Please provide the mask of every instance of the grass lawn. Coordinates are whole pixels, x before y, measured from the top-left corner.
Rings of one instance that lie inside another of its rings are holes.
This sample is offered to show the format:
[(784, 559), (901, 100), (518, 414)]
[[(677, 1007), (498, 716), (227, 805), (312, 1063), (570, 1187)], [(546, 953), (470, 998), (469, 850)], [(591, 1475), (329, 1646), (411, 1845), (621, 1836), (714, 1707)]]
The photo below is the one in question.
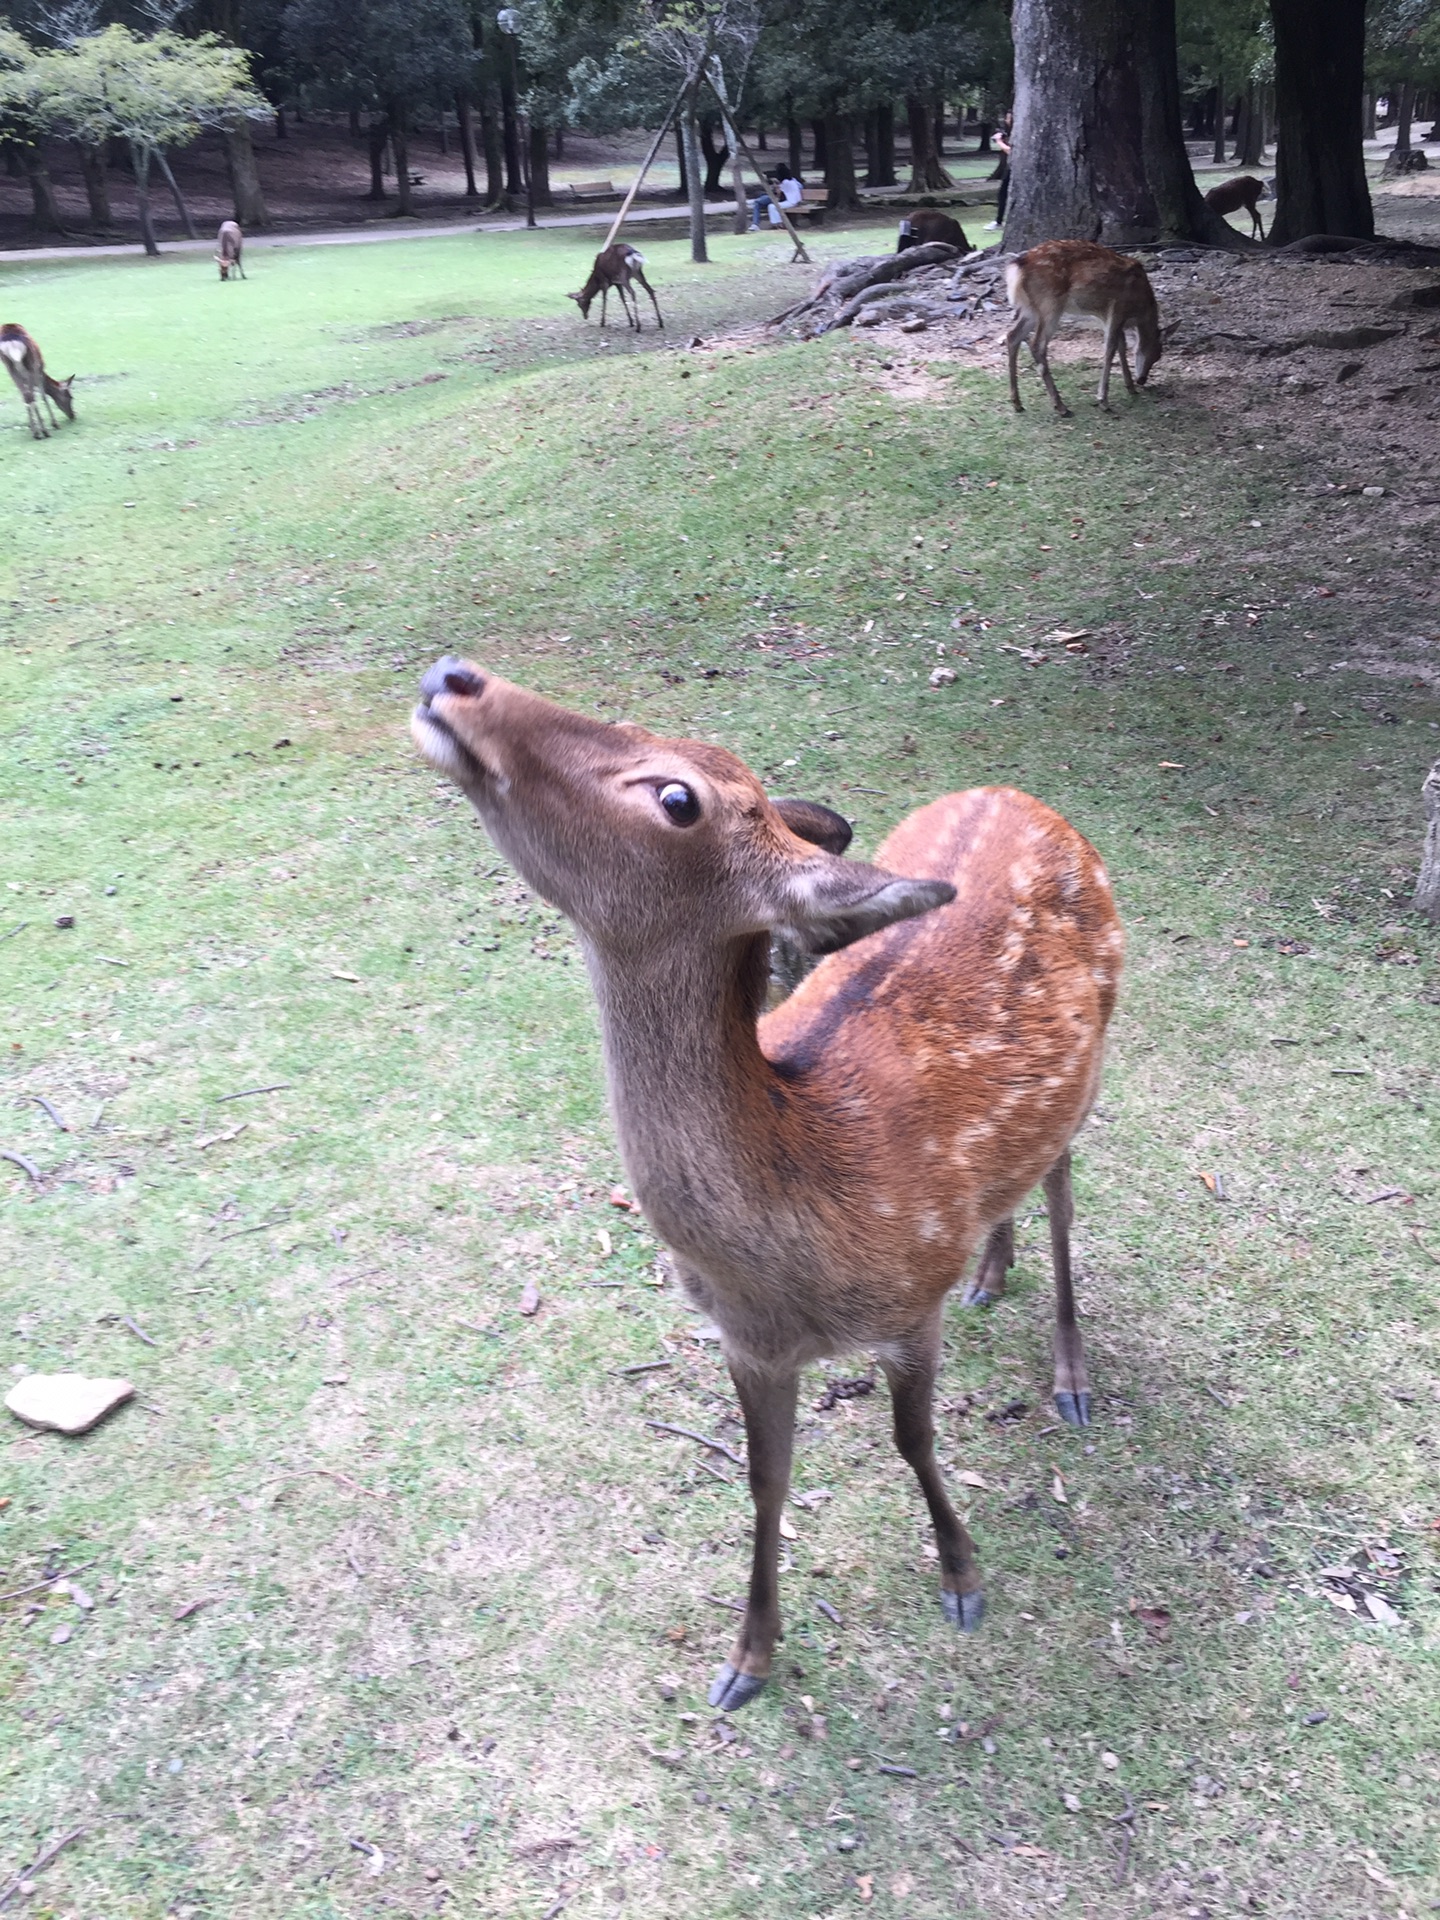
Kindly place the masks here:
[[(127, 1374), (138, 1399), (83, 1440), (0, 1427), (0, 1591), (72, 1566), (89, 1608), (56, 1589), (0, 1603), (0, 1883), (71, 1827), (85, 1828), (14, 1909), (75, 1920), (455, 1914), (717, 1920), (893, 1913), (1415, 1916), (1440, 1901), (1434, 1842), (1440, 1775), (1437, 1330), (1440, 1271), (1440, 964), (1435, 933), (1406, 912), (1440, 707), (1426, 687), (1342, 671), (1360, 588), (1394, 601), (1383, 540), (1313, 496), (1316, 473), (1241, 443), (1177, 377), (1115, 416), (1012, 415), (992, 374), (844, 334), (805, 346), (684, 343), (786, 304), (785, 244), (718, 239), (710, 269), (645, 239), (669, 332), (604, 346), (568, 305), (595, 236), (518, 235), (258, 255), (243, 286), (190, 257), (6, 272), (6, 305), (75, 384), (79, 423), (33, 445), (11, 400), (0, 439), (11, 519), (0, 652), (5, 737), (0, 1144), (37, 1168), (0, 1160), (0, 1359), (6, 1369)], [(919, 1492), (890, 1444), (884, 1390), (821, 1409), (822, 1373), (805, 1383), (777, 1683), (731, 1723), (704, 1708), (748, 1561), (744, 1477), (646, 1418), (739, 1442), (730, 1384), (636, 1217), (619, 1211), (590, 994), (567, 927), (525, 892), (405, 735), (419, 671), (454, 650), (579, 707), (725, 741), (774, 783), (844, 809), (863, 848), (941, 791), (1001, 780), (1062, 808), (1105, 854), (1130, 933), (1128, 972), (1101, 1106), (1077, 1144), (1078, 1266), (1098, 1424), (1076, 1435), (1050, 1412), (1048, 1267), (1037, 1195), (1007, 1302), (950, 1318), (940, 1451), (963, 1484), (991, 1595), (984, 1632), (962, 1641), (944, 1623)]]

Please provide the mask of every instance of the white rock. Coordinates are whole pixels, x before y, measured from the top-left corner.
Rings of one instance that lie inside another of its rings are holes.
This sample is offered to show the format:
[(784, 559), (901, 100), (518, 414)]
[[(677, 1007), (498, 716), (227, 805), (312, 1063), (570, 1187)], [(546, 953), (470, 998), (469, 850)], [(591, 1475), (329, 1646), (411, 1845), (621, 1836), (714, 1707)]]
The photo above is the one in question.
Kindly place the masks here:
[(130, 1381), (114, 1378), (92, 1379), (79, 1374), (66, 1373), (53, 1375), (29, 1375), (18, 1382), (5, 1397), (5, 1406), (18, 1418), (32, 1427), (78, 1435), (92, 1429), (109, 1413), (133, 1397), (135, 1390)]
[(931, 671), (929, 678), (929, 685), (934, 688), (956, 684), (957, 676), (956, 672), (948, 667), (938, 666)]

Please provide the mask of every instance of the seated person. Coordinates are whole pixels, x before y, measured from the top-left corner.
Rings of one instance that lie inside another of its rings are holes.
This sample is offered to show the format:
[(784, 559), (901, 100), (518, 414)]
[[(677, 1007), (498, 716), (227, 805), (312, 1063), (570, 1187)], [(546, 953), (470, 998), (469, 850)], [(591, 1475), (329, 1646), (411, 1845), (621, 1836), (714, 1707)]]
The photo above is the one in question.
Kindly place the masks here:
[(761, 210), (767, 210), (770, 224), (777, 227), (782, 224), (779, 208), (784, 208), (788, 213), (803, 202), (803, 181), (785, 165), (768, 176), (773, 192), (759, 195), (752, 203), (752, 231), (759, 231)]

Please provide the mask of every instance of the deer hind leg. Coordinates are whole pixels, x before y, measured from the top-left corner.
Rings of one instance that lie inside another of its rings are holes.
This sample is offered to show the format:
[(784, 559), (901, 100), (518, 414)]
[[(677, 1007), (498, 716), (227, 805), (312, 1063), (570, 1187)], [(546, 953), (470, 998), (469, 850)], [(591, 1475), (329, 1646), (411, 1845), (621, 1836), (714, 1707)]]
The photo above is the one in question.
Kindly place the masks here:
[(1022, 311), (1017, 316), (1007, 331), (1006, 338), (1010, 392), (1013, 408), (1017, 411), (1023, 411), (1018, 382), (1018, 358), (1020, 345), (1030, 338), (1032, 326), (1031, 317)]
[(1056, 1312), (1054, 1343), (1055, 1372), (1054, 1399), (1058, 1413), (1067, 1424), (1082, 1427), (1090, 1425), (1091, 1395), (1082, 1342), (1077, 1323), (1070, 1253), (1070, 1232), (1074, 1215), (1071, 1178), (1071, 1156), (1068, 1148), (1044, 1178), (1055, 1280)]
[(658, 330), (663, 330), (664, 324), (655, 293), (649, 282), (642, 273), (638, 273), (636, 277), (651, 299), (655, 313)]
[(1042, 322), (1036, 329), (1031, 341), (1032, 356), (1041, 375), (1043, 383), (1058, 414), (1063, 417), (1070, 417), (1071, 412), (1058, 391), (1049, 366), (1048, 351), (1059, 316), (1054, 324), (1047, 326)]
[(978, 1629), (985, 1607), (981, 1573), (974, 1545), (949, 1499), (934, 1453), (933, 1391), (941, 1354), (941, 1315), (938, 1310), (909, 1344), (880, 1357), (892, 1395), (895, 1444), (916, 1475), (930, 1511), (941, 1565), (941, 1603), (947, 1618), (966, 1633)]
[(988, 1237), (975, 1270), (966, 1283), (961, 1296), (961, 1305), (965, 1307), (985, 1307), (1000, 1299), (1005, 1292), (1007, 1271), (1015, 1264), (1014, 1217), (1009, 1217), (998, 1224)]
[(750, 1488), (756, 1514), (751, 1576), (744, 1619), (731, 1652), (707, 1694), (710, 1706), (734, 1712), (759, 1694), (770, 1674), (774, 1648), (780, 1633), (778, 1562), (781, 1517), (790, 1477), (799, 1374), (779, 1378), (749, 1371), (732, 1362), (731, 1371), (740, 1399), (746, 1426)]
[(617, 283), (617, 289), (626, 313), (627, 327), (640, 332), (638, 304), (633, 287), (623, 283)]

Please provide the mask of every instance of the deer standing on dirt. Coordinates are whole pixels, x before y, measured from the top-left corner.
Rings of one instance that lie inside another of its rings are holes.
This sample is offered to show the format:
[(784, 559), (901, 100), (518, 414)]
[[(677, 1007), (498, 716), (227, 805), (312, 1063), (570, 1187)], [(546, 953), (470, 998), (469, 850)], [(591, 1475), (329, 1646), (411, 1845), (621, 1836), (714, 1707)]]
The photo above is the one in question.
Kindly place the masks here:
[(0, 326), (0, 355), (24, 402), (32, 438), (49, 438), (49, 431), (41, 414), (40, 403), (43, 399), (51, 425), (58, 425), (54, 410), (57, 405), (66, 418), (73, 422), (75, 417), (71, 391), (75, 375), (59, 382), (46, 373), (40, 347), (24, 328), (11, 322)]
[(220, 281), (228, 281), (232, 267), (242, 281), (246, 277), (243, 267), (243, 234), (240, 225), (234, 219), (224, 221), (219, 227), (217, 241), (220, 250), (213, 256), (219, 267)]
[(970, 251), (970, 244), (958, 220), (938, 210), (923, 209), (901, 219), (896, 252), (933, 242), (943, 242), (957, 247), (962, 254)]
[[(1015, 257), (1005, 269), (1007, 295), (1016, 315), (1006, 334), (1011, 399), (1016, 411), (1022, 411), (1017, 373), (1019, 346), (1026, 342), (1057, 412), (1068, 417), (1070, 413), (1056, 387), (1047, 361), (1050, 344), (1067, 309), (1100, 321), (1104, 329), (1103, 365), (1097, 404), (1108, 412), (1111, 367), (1117, 351), (1128, 392), (1135, 395), (1162, 353), (1158, 309), (1148, 275), (1140, 264), (1098, 244), (1073, 239), (1043, 243)], [(1126, 328), (1134, 326), (1137, 337), (1136, 377), (1132, 377), (1126, 350)]]
[(608, 293), (612, 288), (617, 292), (628, 323), (638, 332), (641, 327), (637, 298), (632, 291), (632, 282), (637, 281), (648, 293), (654, 308), (658, 328), (663, 330), (663, 320), (654, 291), (644, 274), (644, 256), (634, 246), (621, 242), (607, 247), (595, 257), (589, 277), (583, 289), (568, 296), (579, 305), (583, 317), (587, 318), (591, 303), (598, 292), (602, 302), (601, 327), (605, 327)]
[(1252, 237), (1264, 240), (1263, 222), (1258, 210), (1258, 203), (1269, 195), (1264, 181), (1249, 175), (1237, 177), (1209, 189), (1204, 196), (1207, 204), (1218, 215), (1224, 216), (1242, 209), (1248, 212), (1252, 221)]
[[(876, 1351), (892, 1391), (896, 1444), (918, 1477), (936, 1532), (944, 1613), (965, 1632), (977, 1628), (984, 1608), (980, 1566), (935, 1462), (932, 1402), (945, 1299), (988, 1234), (980, 1275), (1003, 1280), (1010, 1215), (1035, 1182), (1044, 1180), (1056, 1281), (1055, 1404), (1067, 1423), (1088, 1424), (1090, 1398), (1070, 1272), (1070, 1144), (1095, 1099), (1124, 940), (1101, 859), (1076, 830), (1038, 801), (1006, 787), (952, 793), (908, 817), (867, 865), (826, 850), (828, 811), (770, 800), (749, 768), (722, 747), (578, 715), (450, 657), (425, 673), (411, 731), (424, 757), (459, 786), (526, 883), (575, 923), (599, 1005), (612, 1106), (627, 1172), (646, 1217), (671, 1248), (689, 1297), (718, 1324), (745, 1421), (756, 1523), (748, 1602), (738, 1638), (708, 1697), (724, 1711), (744, 1705), (765, 1684), (780, 1628), (777, 1557), (801, 1366), (858, 1348)], [(788, 999), (762, 1018), (772, 932), (824, 958)]]

